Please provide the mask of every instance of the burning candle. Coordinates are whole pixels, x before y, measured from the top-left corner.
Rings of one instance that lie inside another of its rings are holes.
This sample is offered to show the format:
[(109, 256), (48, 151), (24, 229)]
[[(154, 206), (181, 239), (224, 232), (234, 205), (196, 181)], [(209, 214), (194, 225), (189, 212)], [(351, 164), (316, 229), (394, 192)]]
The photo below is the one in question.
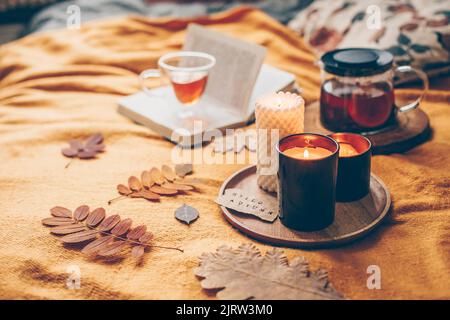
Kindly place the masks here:
[(294, 147), (284, 151), (284, 154), (290, 157), (298, 159), (312, 159), (310, 160), (323, 158), (330, 155), (332, 152), (327, 149), (319, 147)]
[(367, 138), (361, 135), (353, 133), (336, 133), (329, 136), (338, 142), (340, 146), (336, 196), (337, 201), (343, 202), (354, 201), (358, 200), (367, 195), (370, 190), (370, 177), (371, 155), (371, 143)]
[(304, 100), (298, 95), (287, 92), (279, 92), (264, 96), (257, 100), (255, 108), (255, 112), (258, 143), (257, 154), (257, 183), (259, 187), (266, 191), (273, 192), (277, 192), (277, 175), (278, 161), (275, 146), (280, 139), (290, 134), (303, 132), (304, 128)]
[(280, 220), (285, 226), (301, 231), (311, 231), (323, 229), (330, 225), (334, 221), (336, 184), (339, 144), (334, 140), (324, 135), (305, 133), (291, 135), (281, 139), (277, 147), (279, 159), (278, 179), (279, 191), (278, 197), (280, 212)]

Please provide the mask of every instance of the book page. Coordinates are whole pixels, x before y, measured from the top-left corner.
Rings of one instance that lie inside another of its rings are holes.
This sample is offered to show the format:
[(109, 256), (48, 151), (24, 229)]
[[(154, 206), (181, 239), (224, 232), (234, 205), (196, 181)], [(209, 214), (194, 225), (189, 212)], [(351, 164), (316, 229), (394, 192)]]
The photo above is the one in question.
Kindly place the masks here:
[(216, 64), (209, 74), (205, 95), (211, 96), (226, 105), (235, 112), (244, 116), (248, 116), (249, 101), (257, 78), (267, 50), (262, 46), (239, 40), (205, 28), (196, 24), (189, 24), (185, 42), (183, 50), (192, 51), (201, 51), (213, 55), (216, 59)]

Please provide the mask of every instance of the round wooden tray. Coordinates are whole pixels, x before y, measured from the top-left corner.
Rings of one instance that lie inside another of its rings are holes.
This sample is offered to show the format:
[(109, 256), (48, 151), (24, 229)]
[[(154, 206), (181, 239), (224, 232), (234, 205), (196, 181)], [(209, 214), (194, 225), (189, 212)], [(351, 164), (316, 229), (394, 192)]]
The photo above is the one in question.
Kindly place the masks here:
[[(374, 133), (368, 133), (364, 135), (372, 141), (372, 150), (374, 154), (387, 154), (397, 152), (402, 152), (412, 148), (425, 141), (429, 138), (431, 132), (429, 124), (429, 119), (425, 112), (418, 108), (412, 111), (397, 114), (397, 124), (380, 132)], [(323, 127), (320, 121), (320, 108), (318, 102), (314, 102), (305, 108), (305, 132), (310, 132), (328, 134), (333, 133)]]
[[(378, 177), (371, 175), (370, 192), (367, 196), (358, 201), (345, 203), (337, 203), (334, 223), (323, 230), (312, 232), (300, 232), (285, 227), (278, 218), (272, 223), (262, 221), (256, 217), (235, 211), (221, 206), (225, 219), (240, 231), (253, 238), (274, 245), (279, 245), (303, 248), (311, 248), (330, 247), (344, 244), (362, 237), (370, 232), (378, 225), (388, 213), (391, 203), (389, 191), (384, 184)], [(258, 197), (276, 197), (276, 195), (265, 192), (257, 186), (256, 166), (249, 166), (235, 173), (224, 182), (220, 190), (220, 194), (224, 194), (225, 190), (229, 188), (240, 188), (252, 193)]]

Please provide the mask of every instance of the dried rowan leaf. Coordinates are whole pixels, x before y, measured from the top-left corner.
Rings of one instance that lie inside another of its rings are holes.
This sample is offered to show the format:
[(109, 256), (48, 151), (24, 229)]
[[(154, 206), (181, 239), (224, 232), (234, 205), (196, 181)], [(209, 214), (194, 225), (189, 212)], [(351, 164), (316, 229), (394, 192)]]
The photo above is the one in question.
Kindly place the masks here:
[(147, 227), (145, 225), (141, 225), (134, 228), (127, 234), (127, 238), (131, 240), (137, 240), (145, 234), (146, 232)]
[(149, 189), (154, 183), (154, 182), (151, 177), (151, 175), (149, 171), (143, 171), (141, 175), (141, 178), (142, 184), (145, 188)]
[(88, 149), (84, 149), (84, 150), (79, 152), (78, 155), (79, 158), (82, 159), (91, 159), (95, 158), (95, 157), (97, 153), (96, 151)]
[(64, 243), (74, 244), (75, 243), (79, 243), (94, 239), (97, 237), (97, 233), (99, 233), (95, 230), (87, 230), (67, 235), (60, 238)]
[(76, 209), (75, 210), (73, 215), (75, 220), (78, 221), (82, 221), (86, 219), (90, 213), (89, 208), (87, 205), (84, 205), (80, 206)]
[(95, 133), (87, 138), (85, 142), (85, 146), (88, 146), (100, 144), (102, 143), (104, 139), (102, 134), (100, 133)]
[(132, 193), (132, 191), (126, 186), (122, 184), (118, 184), (120, 185), (117, 185), (117, 189), (119, 193), (119, 194), (124, 195), (128, 195)]
[(154, 186), (150, 188), (150, 191), (160, 195), (165, 195), (169, 196), (171, 195), (175, 195), (179, 192), (177, 190), (169, 189), (159, 186)]
[(136, 191), (140, 191), (142, 189), (142, 185), (138, 178), (134, 176), (130, 176), (128, 180), (128, 185), (131, 190)]
[(289, 263), (287, 258), (280, 249), (273, 249), (262, 256), (260, 251), (254, 245), (244, 244), (235, 249), (225, 246), (219, 247), (215, 253), (206, 253), (199, 257), (201, 261), (199, 267), (195, 269), (195, 274), (204, 279), (200, 282), (204, 289), (221, 290), (217, 292), (218, 299), (270, 299), (289, 300), (338, 299), (343, 299), (342, 295), (336, 291), (328, 280), (326, 272), (319, 270), (313, 272), (309, 270), (309, 264), (304, 258), (300, 257), (295, 258)]
[(77, 157), (80, 159), (92, 159), (96, 157), (97, 153), (103, 152), (105, 148), (105, 144), (102, 144), (103, 140), (103, 136), (99, 133), (97, 133), (88, 137), (84, 142), (78, 139), (73, 139), (69, 141), (70, 147), (62, 149), (61, 151), (64, 156), (72, 158)]
[(88, 215), (88, 216), (86, 220), (86, 224), (91, 227), (95, 227), (97, 225), (101, 222), (102, 222), (105, 217), (106, 213), (104, 208), (98, 208), (94, 210)]
[(83, 150), (93, 152), (97, 153), (104, 152), (106, 147), (104, 144), (99, 144), (95, 145), (92, 145), (88, 146)]
[(185, 204), (182, 205), (184, 206), (182, 206), (175, 211), (175, 215), (176, 219), (189, 225), (192, 222), (196, 220), (199, 216), (199, 212), (194, 208)]
[(172, 168), (166, 165), (163, 165), (161, 169), (163, 176), (168, 180), (172, 182), (177, 178), (176, 174), (175, 173), (172, 169)]
[(83, 149), (83, 144), (81, 140), (79, 139), (71, 139), (73, 140), (69, 140), (69, 144), (71, 149), (73, 149), (77, 151), (79, 151)]
[(161, 186), (168, 189), (171, 189), (181, 191), (190, 191), (194, 189), (194, 187), (186, 184), (170, 183), (166, 183)]
[[(86, 243), (81, 252), (88, 255), (97, 255), (107, 257), (120, 253), (128, 244), (132, 247), (131, 254), (134, 258), (139, 258), (144, 254), (146, 246), (151, 246), (149, 244), (153, 237), (152, 232), (146, 232), (147, 228), (144, 224), (131, 229), (132, 219), (121, 220), (119, 215), (106, 216), (104, 208), (98, 208), (89, 213), (89, 207), (86, 205), (81, 205), (75, 210), (73, 218), (66, 216), (72, 213), (70, 210), (59, 206), (52, 208), (51, 212), (55, 215), (63, 215), (62, 217), (58, 216), (54, 216), (42, 220), (43, 224), (51, 227), (50, 232), (58, 236), (61, 241), (69, 244)], [(179, 248), (162, 246), (158, 248), (170, 249), (184, 252)]]
[(55, 217), (61, 217), (72, 218), (72, 212), (68, 209), (60, 206), (56, 206), (51, 209), (50, 210), (51, 214)]
[(78, 149), (68, 148), (63, 148), (61, 151), (64, 156), (71, 158), (78, 156), (79, 151)]
[(113, 256), (116, 255), (122, 251), (127, 244), (127, 242), (125, 241), (120, 241), (122, 240), (118, 241), (114, 241), (103, 247), (98, 251), (98, 255), (105, 257)]
[(150, 174), (152, 179), (156, 184), (161, 185), (166, 181), (165, 177), (163, 176), (160, 170), (154, 167), (150, 170)]
[(75, 222), (74, 220), (70, 218), (60, 217), (52, 217), (50, 218), (46, 218), (41, 221), (42, 223), (43, 224), (49, 226), (58, 226), (63, 225), (74, 224)]
[(133, 257), (136, 259), (140, 259), (143, 255), (145, 251), (145, 247), (143, 246), (138, 245), (133, 247), (131, 252)]
[(50, 229), (50, 232), (54, 234), (60, 235), (64, 235), (68, 234), (75, 233), (85, 230), (87, 230), (87, 228), (84, 224), (80, 224), (76, 223), (78, 224), (68, 224), (64, 225), (56, 226)]
[(132, 222), (132, 220), (128, 218), (119, 222), (111, 231), (112, 234), (116, 236), (121, 236), (125, 234), (130, 229)]
[(117, 215), (112, 215), (103, 220), (101, 224), (98, 226), (98, 230), (104, 232), (105, 232), (109, 231), (115, 227), (121, 220), (120, 216), (116, 214)]
[(146, 244), (150, 242), (153, 238), (153, 234), (151, 232), (147, 232), (139, 238), (139, 242), (143, 243), (141, 244)]
[(129, 195), (130, 198), (142, 198), (142, 191), (136, 191), (138, 192), (134, 192)]
[(111, 235), (107, 235), (109, 236), (105, 236), (98, 238), (84, 247), (81, 252), (88, 255), (92, 255), (103, 249), (105, 246), (109, 244), (109, 242), (113, 240), (113, 236)]
[(193, 172), (193, 165), (188, 163), (184, 164), (179, 164), (175, 165), (175, 171), (177, 175), (183, 178), (187, 175)]
[(150, 200), (155, 201), (160, 199), (160, 195), (157, 194), (149, 190), (143, 190), (139, 192), (139, 193), (141, 197), (147, 200)]

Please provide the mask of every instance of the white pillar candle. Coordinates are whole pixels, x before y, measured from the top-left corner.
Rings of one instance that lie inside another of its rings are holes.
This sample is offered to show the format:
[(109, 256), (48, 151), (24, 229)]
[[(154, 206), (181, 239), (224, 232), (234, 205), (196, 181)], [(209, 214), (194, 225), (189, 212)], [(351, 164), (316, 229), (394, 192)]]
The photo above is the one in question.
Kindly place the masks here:
[(304, 132), (304, 100), (297, 94), (286, 92), (279, 92), (264, 96), (257, 100), (255, 108), (256, 125), (258, 137), (257, 160), (257, 182), (259, 187), (269, 192), (277, 192), (277, 179), (278, 161), (275, 147), (279, 139), (291, 134)]

